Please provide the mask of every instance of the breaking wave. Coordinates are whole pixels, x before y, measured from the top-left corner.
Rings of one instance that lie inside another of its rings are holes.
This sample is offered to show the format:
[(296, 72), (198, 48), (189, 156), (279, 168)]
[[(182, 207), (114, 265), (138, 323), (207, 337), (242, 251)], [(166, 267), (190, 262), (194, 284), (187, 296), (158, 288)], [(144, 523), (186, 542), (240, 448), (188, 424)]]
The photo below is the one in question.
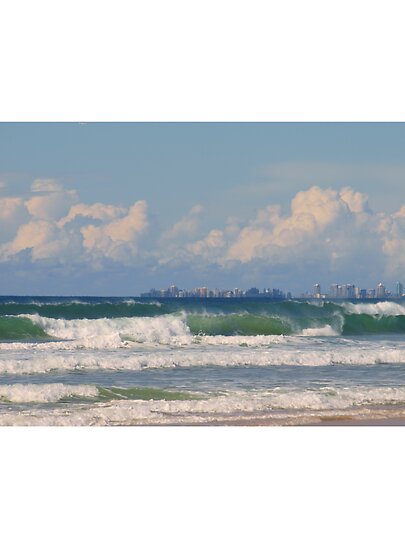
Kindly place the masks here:
[(0, 385), (0, 402), (13, 403), (55, 403), (59, 401), (78, 401), (76, 400), (95, 401), (128, 400), (161, 400), (165, 401), (178, 400), (192, 400), (201, 398), (199, 395), (188, 392), (184, 392), (151, 388), (135, 388), (104, 387), (89, 385), (71, 385), (60, 383), (34, 384), (29, 383), (25, 384), (18, 383), (16, 384)]
[[(113, 388), (117, 397), (105, 405), (101, 403), (91, 403), (69, 408), (61, 407), (50, 409), (45, 407), (32, 409), (29, 415), (22, 415), (15, 411), (5, 412), (0, 416), (0, 425), (120, 425), (143, 424), (184, 424), (234, 421), (272, 419), (277, 423), (299, 422), (306, 415), (315, 419), (325, 413), (339, 416), (350, 411), (351, 415), (362, 414), (376, 410), (379, 415), (387, 413), (380, 407), (387, 407), (391, 415), (395, 405), (397, 413), (401, 413), (405, 400), (405, 389), (400, 387), (371, 387), (360, 386), (355, 388), (325, 387), (319, 389), (291, 390), (276, 389), (263, 392), (230, 392), (226, 395), (206, 397), (199, 399), (168, 399), (164, 391), (154, 399), (131, 398), (122, 400), (120, 392), (127, 391), (120, 388)], [(20, 394), (22, 399), (48, 399), (57, 400), (58, 395), (76, 395), (92, 396), (100, 390), (68, 386), (58, 389), (44, 385), (34, 389), (26, 387), (24, 391), (14, 385), (3, 391), (20, 404)], [(127, 390), (136, 392), (136, 388)]]
[[(196, 337), (272, 337), (281, 336), (328, 337), (375, 334), (405, 334), (405, 308), (401, 303), (391, 302), (367, 303), (341, 303), (325, 302), (317, 305), (303, 302), (255, 303), (241, 303), (207, 305), (195, 304), (186, 309), (168, 312), (176, 306), (154, 303), (82, 304), (71, 303), (59, 305), (51, 304), (23, 306), (39, 310), (32, 313), (4, 314), (0, 317), (0, 341), (13, 341), (40, 342), (46, 340), (75, 341), (78, 346), (93, 348), (113, 348), (132, 343), (179, 345), (188, 345), (196, 341)], [(1, 304), (0, 311), (4, 313), (4, 308), (15, 306), (21, 309), (21, 304)], [(129, 315), (125, 307), (138, 314)], [(83, 308), (79, 313), (69, 308)], [(52, 315), (46, 317), (45, 312)]]
[(341, 346), (332, 350), (318, 349), (290, 349), (270, 348), (258, 349), (246, 347), (236, 349), (225, 346), (216, 348), (172, 349), (161, 351), (136, 352), (130, 351), (83, 351), (79, 353), (72, 353), (68, 351), (48, 352), (27, 353), (25, 357), (15, 356), (0, 358), (0, 374), (21, 375), (47, 373), (53, 371), (139, 371), (147, 369), (167, 369), (209, 367), (271, 367), (290, 366), (323, 367), (334, 365), (350, 366), (395, 365), (405, 365), (405, 348), (377, 348), (373, 349)]

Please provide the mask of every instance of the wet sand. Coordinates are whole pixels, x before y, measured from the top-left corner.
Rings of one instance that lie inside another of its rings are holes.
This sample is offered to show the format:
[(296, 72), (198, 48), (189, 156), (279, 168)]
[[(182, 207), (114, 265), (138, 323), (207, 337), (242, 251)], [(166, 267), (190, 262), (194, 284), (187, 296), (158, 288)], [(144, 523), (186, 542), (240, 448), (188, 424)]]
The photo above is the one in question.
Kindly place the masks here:
[[(279, 427), (298, 426), (306, 427), (357, 426), (367, 426), (371, 427), (382, 426), (405, 426), (405, 409), (394, 407), (388, 408), (384, 408), (362, 409), (348, 412), (344, 411), (333, 414), (326, 414), (322, 411), (311, 413), (313, 414), (293, 415), (284, 414), (268, 416), (261, 415), (241, 416), (230, 418), (219, 418), (216, 420), (211, 420), (187, 423), (188, 426), (232, 426), (263, 427), (268, 426)], [(170, 425), (185, 425), (184, 423), (178, 424), (174, 423)]]

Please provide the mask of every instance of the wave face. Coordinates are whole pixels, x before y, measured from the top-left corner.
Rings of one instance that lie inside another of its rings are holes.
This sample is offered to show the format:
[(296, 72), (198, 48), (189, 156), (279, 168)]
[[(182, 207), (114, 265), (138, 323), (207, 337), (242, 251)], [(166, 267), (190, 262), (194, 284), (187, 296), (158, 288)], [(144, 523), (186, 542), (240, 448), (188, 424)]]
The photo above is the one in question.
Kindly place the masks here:
[(0, 317), (0, 341), (9, 340), (9, 341), (32, 340), (46, 340), (50, 336), (43, 330), (39, 324), (34, 322), (30, 318), (8, 317)]
[(74, 340), (90, 347), (119, 347), (123, 341), (181, 345), (189, 344), (195, 336), (283, 336), (296, 335), (311, 337), (322, 336), (326, 337), (377, 334), (405, 334), (405, 306), (398, 302), (356, 303), (338, 303), (328, 302), (314, 303), (290, 301), (276, 302), (241, 300), (227, 300), (177, 301), (162, 304), (158, 302), (143, 303), (132, 300), (115, 302), (91, 303), (75, 302), (40, 303), (33, 301), (26, 303), (0, 303), (0, 341), (40, 341), (45, 339)]

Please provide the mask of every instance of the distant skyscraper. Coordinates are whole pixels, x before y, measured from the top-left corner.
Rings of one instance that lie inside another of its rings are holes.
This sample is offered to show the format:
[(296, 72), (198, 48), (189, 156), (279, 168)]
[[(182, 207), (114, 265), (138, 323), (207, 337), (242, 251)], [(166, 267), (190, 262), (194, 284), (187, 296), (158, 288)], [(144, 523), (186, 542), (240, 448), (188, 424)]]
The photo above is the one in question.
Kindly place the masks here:
[(384, 298), (386, 293), (386, 291), (385, 286), (381, 283), (380, 282), (377, 286), (376, 297), (379, 298)]
[(396, 282), (396, 296), (400, 296), (399, 297), (403, 295), (403, 285), (400, 281)]
[(351, 299), (355, 297), (355, 286), (352, 284), (347, 284), (345, 288), (345, 297)]
[(338, 294), (338, 285), (336, 284), (332, 284), (330, 287), (330, 297), (335, 298), (337, 298)]
[(316, 298), (320, 298), (321, 296), (321, 288), (319, 283), (318, 283), (314, 285), (313, 290), (313, 296)]

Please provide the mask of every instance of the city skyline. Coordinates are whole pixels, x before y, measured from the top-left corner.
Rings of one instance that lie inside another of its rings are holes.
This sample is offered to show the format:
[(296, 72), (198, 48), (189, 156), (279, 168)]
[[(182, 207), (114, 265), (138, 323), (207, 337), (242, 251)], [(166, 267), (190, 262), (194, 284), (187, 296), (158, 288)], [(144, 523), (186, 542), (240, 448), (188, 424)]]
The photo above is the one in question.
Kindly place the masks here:
[(284, 290), (277, 288), (266, 287), (261, 290), (256, 287), (251, 287), (247, 289), (243, 289), (236, 287), (230, 289), (210, 288), (206, 286), (183, 289), (174, 284), (170, 285), (166, 288), (160, 289), (151, 288), (149, 291), (141, 293), (139, 297), (146, 298), (186, 298), (190, 297), (195, 298), (240, 298), (244, 297), (255, 298), (267, 298), (280, 300), (301, 299), (355, 299), (359, 300), (376, 299), (403, 298), (404, 294), (404, 286), (399, 280), (395, 284), (395, 290), (391, 290), (385, 286), (382, 282), (378, 283), (375, 288), (363, 288), (352, 283), (339, 285), (335, 283), (329, 286), (329, 292), (322, 293), (322, 286), (318, 283), (313, 284), (312, 292), (306, 291), (295, 295), (289, 291)]

